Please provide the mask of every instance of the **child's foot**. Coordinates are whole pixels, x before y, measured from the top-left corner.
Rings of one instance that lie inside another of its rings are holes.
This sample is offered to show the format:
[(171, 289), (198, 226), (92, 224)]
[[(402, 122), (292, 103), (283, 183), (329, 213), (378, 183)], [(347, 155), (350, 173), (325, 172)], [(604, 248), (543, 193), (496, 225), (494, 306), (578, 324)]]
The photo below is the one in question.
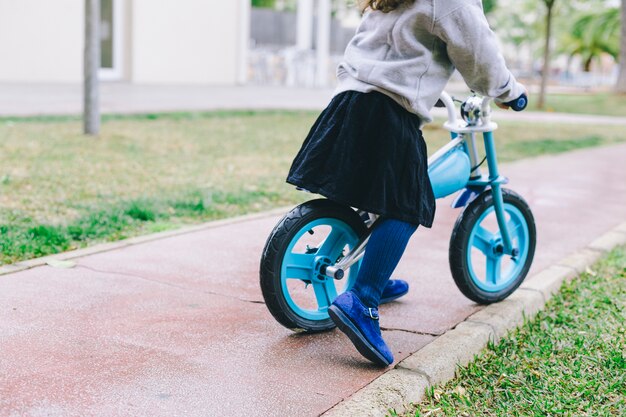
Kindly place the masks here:
[(403, 296), (408, 293), (409, 289), (409, 285), (406, 281), (397, 279), (389, 279), (384, 289), (379, 303), (382, 304), (390, 302), (395, 300)]
[(393, 355), (383, 339), (380, 330), (378, 318), (378, 310), (375, 308), (369, 308), (365, 307), (356, 295), (349, 290), (336, 298), (329, 309), (329, 315), (338, 328), (348, 336), (358, 351), (365, 357), (374, 363), (381, 366), (389, 366), (393, 361)]

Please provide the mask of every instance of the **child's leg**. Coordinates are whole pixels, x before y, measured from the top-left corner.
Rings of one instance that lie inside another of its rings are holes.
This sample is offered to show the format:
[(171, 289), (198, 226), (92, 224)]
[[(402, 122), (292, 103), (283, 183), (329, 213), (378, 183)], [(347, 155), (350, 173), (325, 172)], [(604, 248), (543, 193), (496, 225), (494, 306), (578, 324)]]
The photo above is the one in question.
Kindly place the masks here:
[(393, 362), (393, 354), (382, 337), (378, 320), (378, 306), (380, 297), (391, 274), (397, 265), (416, 226), (401, 221), (390, 219), (382, 219), (373, 231), (368, 244), (354, 288), (350, 291), (340, 294), (329, 308), (329, 315), (338, 328), (348, 336), (361, 354), (378, 365), (387, 366)]
[(371, 234), (355, 284), (352, 290), (359, 298), (365, 306), (377, 308), (383, 291), (387, 282), (400, 260), (410, 238), (417, 228), (415, 225), (394, 219), (381, 219)]

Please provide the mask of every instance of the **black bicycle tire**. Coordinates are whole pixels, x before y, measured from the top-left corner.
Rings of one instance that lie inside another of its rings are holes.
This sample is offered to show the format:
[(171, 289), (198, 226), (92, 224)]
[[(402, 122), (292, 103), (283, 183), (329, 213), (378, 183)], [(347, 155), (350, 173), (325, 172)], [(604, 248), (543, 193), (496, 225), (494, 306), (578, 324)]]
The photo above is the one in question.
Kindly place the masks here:
[(468, 267), (466, 255), (469, 243), (469, 237), (475, 224), (485, 210), (489, 209), (493, 204), (492, 190), (488, 189), (482, 193), (466, 207), (455, 223), (449, 246), (449, 262), (452, 275), (455, 283), (458, 288), (467, 298), (480, 304), (489, 304), (503, 300), (513, 293), (523, 282), (532, 264), (536, 245), (536, 227), (531, 209), (524, 199), (512, 190), (502, 188), (502, 193), (504, 202), (512, 205), (519, 210), (528, 226), (529, 234), (529, 244), (528, 253), (523, 268), (515, 279), (510, 285), (497, 292), (488, 292), (481, 289), (475, 284), (468, 272)]
[(335, 327), (331, 319), (317, 321), (304, 318), (293, 312), (286, 302), (282, 291), (281, 278), (281, 270), (284, 254), (290, 242), (303, 226), (318, 218), (334, 218), (342, 220), (347, 225), (362, 239), (367, 235), (368, 231), (363, 221), (353, 209), (326, 199), (316, 199), (304, 203), (294, 208), (281, 219), (272, 231), (266, 242), (260, 261), (260, 285), (265, 303), (272, 316), (282, 325), (294, 331), (312, 333), (330, 330)]

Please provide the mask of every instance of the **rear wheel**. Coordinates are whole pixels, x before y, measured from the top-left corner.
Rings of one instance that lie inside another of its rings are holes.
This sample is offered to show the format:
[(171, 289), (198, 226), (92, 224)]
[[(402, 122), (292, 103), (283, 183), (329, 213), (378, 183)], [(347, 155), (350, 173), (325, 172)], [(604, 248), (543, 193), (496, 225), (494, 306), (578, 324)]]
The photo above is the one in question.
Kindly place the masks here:
[(351, 288), (357, 277), (360, 262), (355, 264), (345, 272), (344, 278), (340, 281), (327, 277), (320, 272), (323, 267), (334, 264), (355, 247), (367, 235), (367, 228), (357, 213), (350, 208), (327, 200), (322, 199), (309, 201), (298, 206), (288, 213), (276, 226), (268, 239), (261, 259), (260, 272), (260, 284), (267, 307), (278, 322), (295, 331), (317, 332), (331, 329), (335, 327), (328, 314), (328, 308), (337, 295)]
[(507, 297), (519, 287), (525, 278), (532, 264), (536, 243), (536, 230), (533, 215), (528, 205), (522, 197), (510, 190), (502, 189), (506, 226), (512, 241), (513, 251), (509, 254), (504, 253), (501, 231), (496, 218), (491, 189), (485, 191), (467, 206), (457, 221), (452, 234), (449, 253), (449, 260), (452, 274), (457, 286), (466, 297), (478, 303), (487, 304), (499, 301)]

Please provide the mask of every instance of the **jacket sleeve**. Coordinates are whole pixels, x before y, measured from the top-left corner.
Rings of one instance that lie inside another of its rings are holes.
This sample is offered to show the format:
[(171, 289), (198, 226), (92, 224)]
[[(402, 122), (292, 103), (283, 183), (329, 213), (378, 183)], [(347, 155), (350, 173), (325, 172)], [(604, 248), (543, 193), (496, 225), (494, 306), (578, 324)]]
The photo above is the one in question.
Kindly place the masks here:
[(492, 97), (503, 103), (515, 100), (525, 92), (524, 86), (517, 81), (507, 67), (495, 35), (491, 29), (484, 14), (480, 0), (466, 0), (457, 2), (458, 6), (448, 11), (442, 16), (435, 15), (433, 33), (445, 43), (448, 56), (451, 62), (461, 74), (469, 87), (480, 94)]

